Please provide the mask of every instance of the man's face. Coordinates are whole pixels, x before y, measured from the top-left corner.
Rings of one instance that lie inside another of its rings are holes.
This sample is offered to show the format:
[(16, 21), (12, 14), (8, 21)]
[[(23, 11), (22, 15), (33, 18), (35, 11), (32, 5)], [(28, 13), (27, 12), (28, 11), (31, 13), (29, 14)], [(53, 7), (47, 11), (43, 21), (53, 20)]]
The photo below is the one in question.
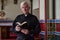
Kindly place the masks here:
[(22, 12), (25, 14), (28, 14), (29, 12), (29, 8), (28, 4), (24, 4), (23, 6), (22, 4), (21, 10), (22, 8)]

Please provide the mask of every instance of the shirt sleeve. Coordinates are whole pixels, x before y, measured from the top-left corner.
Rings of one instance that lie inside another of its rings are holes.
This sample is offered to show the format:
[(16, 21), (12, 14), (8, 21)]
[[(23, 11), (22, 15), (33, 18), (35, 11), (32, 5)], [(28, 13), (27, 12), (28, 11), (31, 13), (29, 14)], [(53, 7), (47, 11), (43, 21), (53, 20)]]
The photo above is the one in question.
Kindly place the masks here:
[(14, 21), (13, 24), (12, 28), (12, 32), (17, 33), (19, 33), (15, 30), (16, 24), (17, 26), (16, 22), (17, 22), (19, 17), (17, 16)]

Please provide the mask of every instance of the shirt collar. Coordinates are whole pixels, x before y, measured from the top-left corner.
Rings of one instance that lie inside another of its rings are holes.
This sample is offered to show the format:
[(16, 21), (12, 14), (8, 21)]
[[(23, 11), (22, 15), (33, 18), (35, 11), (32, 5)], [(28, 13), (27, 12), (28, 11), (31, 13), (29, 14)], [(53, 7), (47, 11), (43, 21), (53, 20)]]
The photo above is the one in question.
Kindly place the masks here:
[(26, 14), (22, 14), (26, 17), (28, 17), (30, 14), (31, 13), (24, 15)]

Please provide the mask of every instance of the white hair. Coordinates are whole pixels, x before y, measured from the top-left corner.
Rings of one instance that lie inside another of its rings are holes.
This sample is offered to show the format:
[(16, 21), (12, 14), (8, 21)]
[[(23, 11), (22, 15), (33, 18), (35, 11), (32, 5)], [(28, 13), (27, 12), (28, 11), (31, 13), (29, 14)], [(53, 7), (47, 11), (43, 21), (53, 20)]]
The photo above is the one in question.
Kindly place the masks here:
[(24, 2), (21, 2), (20, 7), (22, 8), (23, 5), (26, 4), (30, 7), (28, 3), (26, 1), (22, 1)]

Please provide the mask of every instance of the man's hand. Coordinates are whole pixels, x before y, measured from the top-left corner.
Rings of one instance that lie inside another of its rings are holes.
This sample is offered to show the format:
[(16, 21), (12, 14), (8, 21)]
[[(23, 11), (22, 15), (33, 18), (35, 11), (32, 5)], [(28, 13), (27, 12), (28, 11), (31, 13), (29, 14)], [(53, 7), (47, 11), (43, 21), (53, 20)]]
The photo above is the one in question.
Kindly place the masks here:
[(29, 30), (27, 29), (22, 29), (21, 32), (27, 35), (28, 33), (29, 35)]
[(15, 28), (16, 31), (20, 31), (21, 29), (18, 24)]

